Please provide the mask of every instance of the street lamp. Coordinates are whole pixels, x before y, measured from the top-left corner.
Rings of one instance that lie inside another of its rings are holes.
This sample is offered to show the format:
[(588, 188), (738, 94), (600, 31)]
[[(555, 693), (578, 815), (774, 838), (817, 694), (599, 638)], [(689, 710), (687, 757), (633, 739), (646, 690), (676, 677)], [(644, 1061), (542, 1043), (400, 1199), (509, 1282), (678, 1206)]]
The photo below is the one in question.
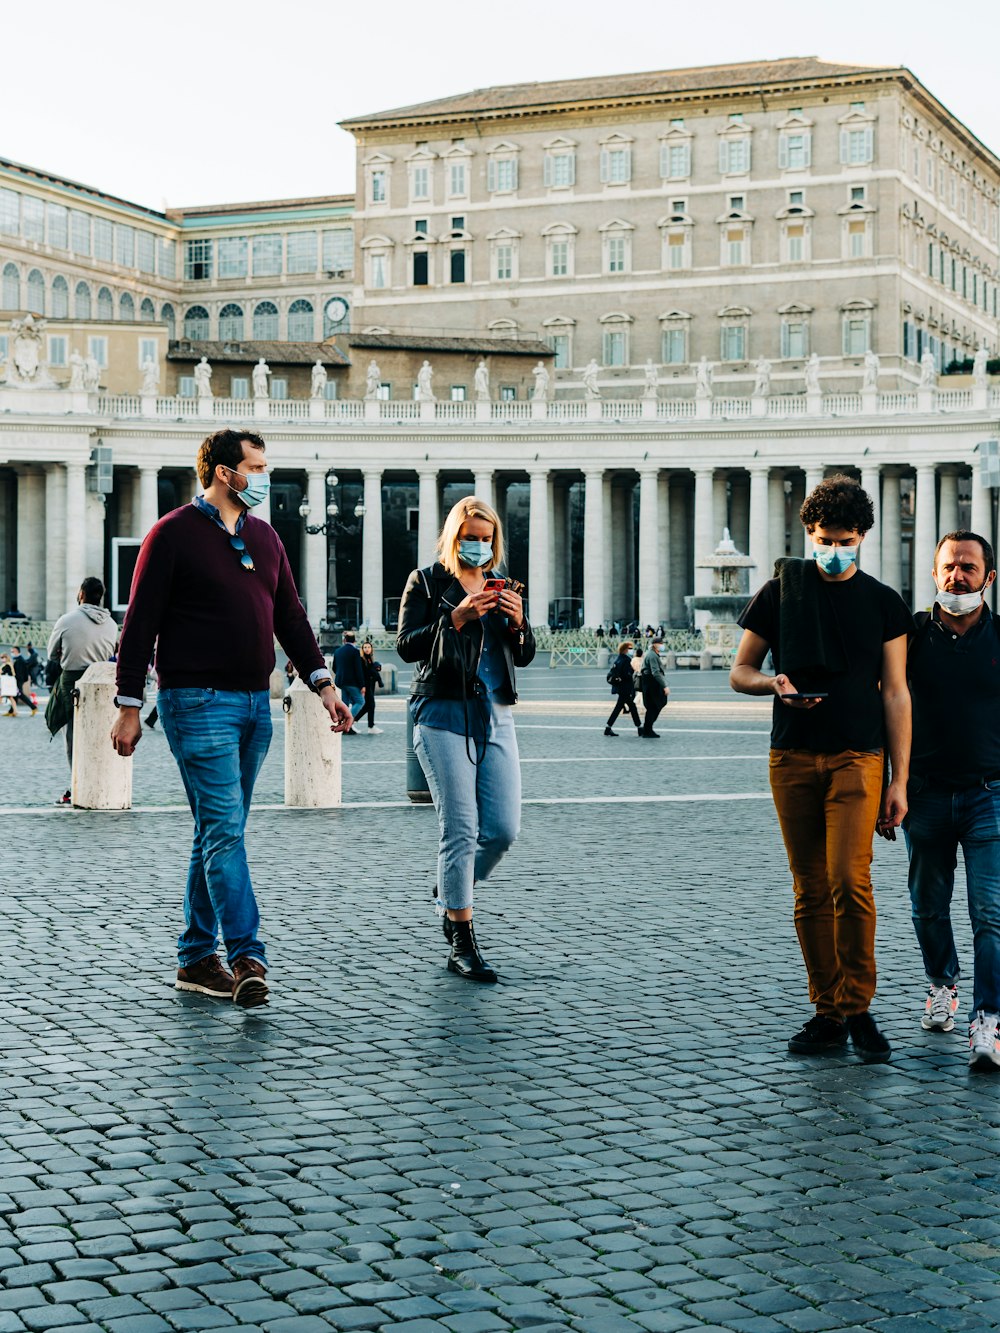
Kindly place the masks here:
[[(357, 528), (339, 521), (340, 508), (335, 499), (331, 497), (326, 506), (327, 521), (320, 525), (306, 525), (305, 531), (309, 535), (323, 535), (340, 533), (348, 535), (355, 535)], [(340, 484), (338, 476), (332, 472), (328, 472), (325, 479), (328, 493)], [(353, 510), (354, 518), (362, 520), (366, 511), (363, 501), (360, 497)], [(307, 519), (312, 508), (304, 497), (299, 507), (300, 518)]]

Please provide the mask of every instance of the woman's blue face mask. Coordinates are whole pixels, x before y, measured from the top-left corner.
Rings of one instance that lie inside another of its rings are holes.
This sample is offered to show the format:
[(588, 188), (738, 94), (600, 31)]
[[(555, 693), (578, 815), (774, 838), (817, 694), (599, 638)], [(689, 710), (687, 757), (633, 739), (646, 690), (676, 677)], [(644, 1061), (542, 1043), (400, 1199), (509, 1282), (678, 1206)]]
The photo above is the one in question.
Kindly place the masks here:
[(492, 541), (484, 541), (469, 539), (460, 539), (458, 545), (458, 553), (460, 561), (467, 567), (476, 568), (487, 566), (492, 562), (493, 556)]

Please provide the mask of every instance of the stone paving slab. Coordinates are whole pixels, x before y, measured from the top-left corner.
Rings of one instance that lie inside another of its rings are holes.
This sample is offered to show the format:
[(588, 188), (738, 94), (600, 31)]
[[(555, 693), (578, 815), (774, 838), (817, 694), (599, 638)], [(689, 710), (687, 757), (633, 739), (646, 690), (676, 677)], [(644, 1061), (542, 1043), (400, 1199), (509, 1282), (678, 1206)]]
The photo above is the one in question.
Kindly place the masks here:
[[(705, 791), (766, 792), (764, 719), (665, 724), (665, 758), (638, 767), (640, 741), (607, 741), (591, 726), (546, 730), (565, 719), (540, 713), (521, 723), (521, 742), (525, 763), (525, 786), (541, 801), (553, 782), (594, 804), (526, 804), (522, 838), (479, 899), (479, 933), (503, 983), (475, 989), (444, 971), (445, 943), (429, 908), (437, 830), (431, 810), (378, 805), (330, 812), (255, 810), (249, 840), (275, 982), (271, 1007), (253, 1013), (172, 990), (172, 951), (191, 824), (185, 812), (7, 814), (0, 926), (8, 943), (0, 1020), (0, 1330), (67, 1329), (121, 1333), (187, 1329), (311, 1333), (316, 1330), (651, 1330), (982, 1330), (1000, 1327), (997, 1114), (1000, 1080), (968, 1073), (960, 1028), (946, 1036), (921, 1032), (922, 978), (908, 915), (902, 845), (876, 848), (880, 983), (876, 1010), (895, 1046), (891, 1065), (863, 1067), (850, 1054), (813, 1060), (789, 1057), (784, 1042), (807, 1012), (803, 971), (791, 924), (788, 871), (768, 800), (709, 799)], [(390, 763), (345, 768), (345, 794), (398, 793), (402, 731), (367, 739)], [(652, 794), (674, 787), (675, 803), (608, 804), (603, 795), (642, 772)], [(6, 773), (31, 766), (32, 752), (9, 758), (37, 724), (18, 721), (1, 733)], [(167, 805), (170, 761), (160, 738), (162, 769), (149, 794)], [(602, 759), (603, 745), (629, 745), (618, 764)], [(968, 925), (958, 917), (960, 953), (969, 959)]]

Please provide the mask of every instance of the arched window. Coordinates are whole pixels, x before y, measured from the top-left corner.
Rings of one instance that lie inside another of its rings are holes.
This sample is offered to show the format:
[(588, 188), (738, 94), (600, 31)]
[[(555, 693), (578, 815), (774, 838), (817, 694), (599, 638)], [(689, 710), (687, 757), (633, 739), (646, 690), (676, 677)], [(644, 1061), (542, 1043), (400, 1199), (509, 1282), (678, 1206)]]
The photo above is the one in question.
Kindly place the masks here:
[(256, 306), (253, 316), (253, 339), (258, 340), (277, 340), (279, 336), (279, 317), (278, 310), (275, 304), (269, 301), (262, 301)]
[(51, 293), (53, 318), (62, 319), (68, 318), (69, 312), (69, 290), (67, 280), (63, 277), (58, 275), (53, 279)]
[(144, 322), (151, 322), (155, 321), (155, 308), (151, 299), (145, 298), (141, 301), (140, 312), (140, 320)]
[(74, 305), (74, 317), (79, 320), (90, 320), (92, 304), (90, 287), (86, 282), (80, 281), (75, 288)]
[(184, 338), (191, 340), (203, 340), (209, 338), (209, 314), (205, 307), (197, 305), (187, 309), (184, 318)]
[(313, 341), (315, 334), (314, 308), (309, 301), (300, 299), (293, 302), (289, 308), (288, 323), (288, 341)]
[(29, 312), (39, 315), (45, 315), (45, 281), (41, 272), (35, 268), (29, 272), (27, 282), (27, 296), (26, 307)]
[(111, 292), (107, 287), (101, 287), (98, 292), (97, 301), (97, 318), (100, 320), (109, 320), (113, 319), (114, 313), (114, 304)]
[(219, 339), (239, 341), (244, 338), (244, 313), (241, 306), (231, 302), (223, 307), (219, 315)]
[(119, 302), (119, 316), (122, 321), (133, 321), (135, 318), (135, 305), (132, 297), (129, 293), (125, 292), (121, 294)]
[(18, 266), (12, 263), (7, 263), (4, 267), (2, 277), (2, 296), (0, 296), (0, 305), (7, 310), (20, 310), (20, 272)]
[(171, 304), (167, 303), (162, 306), (160, 315), (161, 321), (167, 325), (168, 331), (168, 338), (173, 341), (176, 336), (176, 314), (174, 308)]

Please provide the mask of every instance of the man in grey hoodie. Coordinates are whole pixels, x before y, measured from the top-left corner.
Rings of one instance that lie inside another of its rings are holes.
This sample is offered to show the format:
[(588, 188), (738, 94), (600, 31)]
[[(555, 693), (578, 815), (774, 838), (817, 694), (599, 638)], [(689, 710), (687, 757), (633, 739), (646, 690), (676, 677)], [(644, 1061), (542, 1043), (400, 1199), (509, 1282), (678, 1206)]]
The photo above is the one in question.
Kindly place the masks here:
[(669, 689), (661, 656), (663, 645), (662, 638), (654, 637), (644, 655), (640, 675), (640, 686), (642, 691), (645, 710), (643, 725), (638, 732), (639, 737), (660, 738), (653, 728), (656, 720), (668, 701)]
[[(83, 582), (77, 597), (77, 608), (57, 619), (48, 643), (47, 656), (60, 662), (62, 670), (52, 690), (45, 716), (49, 731), (53, 736), (65, 725), (67, 757), (72, 771), (74, 715), (72, 693), (74, 687), (89, 665), (107, 661), (114, 655), (119, 630), (109, 611), (102, 606), (105, 590), (100, 578), (88, 577)], [(71, 794), (68, 789), (56, 804), (67, 805), (71, 804)]]

